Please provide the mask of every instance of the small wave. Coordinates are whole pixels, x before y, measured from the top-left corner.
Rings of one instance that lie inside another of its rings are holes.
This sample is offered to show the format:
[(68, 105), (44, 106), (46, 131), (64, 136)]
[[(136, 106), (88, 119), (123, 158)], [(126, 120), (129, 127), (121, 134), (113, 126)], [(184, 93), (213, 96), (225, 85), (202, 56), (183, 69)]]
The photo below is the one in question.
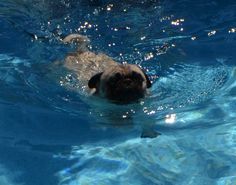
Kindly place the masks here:
[(177, 65), (169, 70), (166, 75), (167, 76), (160, 77), (158, 81), (154, 85), (152, 93), (152, 97), (150, 99), (152, 102), (152, 106), (160, 109), (161, 107), (165, 109), (176, 109), (185, 107), (191, 105), (198, 104), (202, 102), (206, 101), (214, 97), (226, 83), (229, 79), (231, 68), (224, 65), (214, 66), (203, 66), (191, 64), (185, 64), (181, 65)]
[(190, 36), (173, 36), (175, 37), (171, 37), (156, 39), (152, 39), (145, 41), (147, 42), (139, 43), (138, 43), (133, 46), (141, 46), (139, 45), (143, 46), (148, 45), (150, 48), (150, 44), (151, 46), (154, 45), (161, 44), (172, 41), (187, 39), (189, 39), (192, 37)]

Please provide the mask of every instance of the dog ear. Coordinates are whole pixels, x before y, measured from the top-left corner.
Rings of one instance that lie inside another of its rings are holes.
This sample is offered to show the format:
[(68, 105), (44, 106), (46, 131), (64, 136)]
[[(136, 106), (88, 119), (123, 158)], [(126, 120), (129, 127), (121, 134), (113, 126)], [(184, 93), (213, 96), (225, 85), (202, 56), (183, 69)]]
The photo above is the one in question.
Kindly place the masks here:
[(88, 82), (88, 87), (91, 88), (96, 88), (98, 83), (100, 82), (100, 77), (101, 79), (102, 72), (97, 74), (96, 74), (93, 76), (91, 78)]
[(148, 76), (145, 72), (144, 69), (142, 69), (139, 65), (138, 67), (140, 68), (144, 75), (146, 80), (146, 84), (147, 88), (151, 88), (152, 84)]
[(145, 72), (144, 74), (146, 79), (147, 87), (147, 88), (151, 88), (152, 84), (147, 74)]

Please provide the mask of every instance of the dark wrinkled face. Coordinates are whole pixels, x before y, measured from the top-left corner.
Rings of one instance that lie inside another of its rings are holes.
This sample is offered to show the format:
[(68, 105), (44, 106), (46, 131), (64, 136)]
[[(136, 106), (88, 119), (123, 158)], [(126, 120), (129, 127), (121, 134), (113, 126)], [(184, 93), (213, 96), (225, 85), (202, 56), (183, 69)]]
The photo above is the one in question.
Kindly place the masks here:
[(147, 81), (145, 77), (145, 75), (140, 68), (135, 65), (119, 65), (111, 69), (109, 69), (102, 74), (100, 82), (100, 94), (101, 94), (107, 98), (117, 103), (128, 103), (136, 101), (139, 99), (144, 97), (146, 91), (147, 85)]
[(95, 90), (94, 94), (111, 100), (115, 103), (124, 104), (134, 102), (145, 96), (146, 90), (146, 89), (151, 87), (151, 83), (148, 77), (141, 69), (141, 68), (136, 65), (126, 64), (118, 64), (120, 65), (113, 66), (106, 70), (100, 73), (96, 74), (92, 77), (91, 78), (88, 83), (88, 87), (91, 89), (95, 89)]

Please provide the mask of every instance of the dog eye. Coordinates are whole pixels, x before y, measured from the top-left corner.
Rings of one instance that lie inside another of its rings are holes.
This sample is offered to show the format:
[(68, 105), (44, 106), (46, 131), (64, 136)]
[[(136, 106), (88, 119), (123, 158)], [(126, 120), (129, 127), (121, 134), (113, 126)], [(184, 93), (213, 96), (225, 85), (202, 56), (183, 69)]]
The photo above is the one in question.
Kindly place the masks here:
[(122, 75), (120, 73), (116, 73), (109, 79), (108, 84), (108, 85), (113, 86), (122, 78)]
[(143, 81), (144, 81), (142, 76), (140, 76), (142, 75), (136, 72), (132, 72), (132, 77), (134, 80)]
[(119, 73), (116, 73), (114, 76), (115, 79), (119, 79), (123, 76)]

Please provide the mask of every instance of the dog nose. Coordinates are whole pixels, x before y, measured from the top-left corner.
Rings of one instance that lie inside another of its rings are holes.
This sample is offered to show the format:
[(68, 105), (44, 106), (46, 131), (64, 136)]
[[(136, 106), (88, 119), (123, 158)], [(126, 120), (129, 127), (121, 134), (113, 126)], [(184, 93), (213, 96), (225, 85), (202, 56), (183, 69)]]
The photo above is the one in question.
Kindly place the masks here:
[(128, 78), (123, 81), (123, 82), (126, 86), (130, 86), (132, 84), (132, 80)]

